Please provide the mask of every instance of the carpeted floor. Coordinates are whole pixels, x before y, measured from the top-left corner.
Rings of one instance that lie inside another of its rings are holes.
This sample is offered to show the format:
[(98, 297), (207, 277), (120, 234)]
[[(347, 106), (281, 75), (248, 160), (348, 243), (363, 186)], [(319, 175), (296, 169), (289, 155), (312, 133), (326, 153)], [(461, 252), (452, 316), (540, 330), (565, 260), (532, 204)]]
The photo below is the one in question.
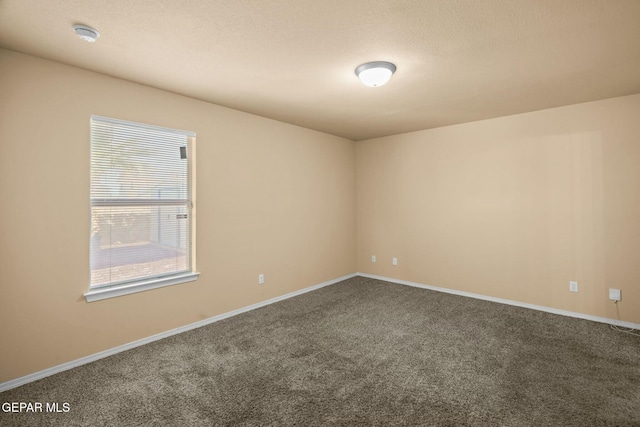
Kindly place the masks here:
[(137, 348), (0, 394), (1, 402), (68, 402), (70, 412), (14, 414), (0, 412), (0, 426), (127, 426), (150, 425), (185, 426), (199, 425), (284, 426), (376, 425), (481, 426), (640, 426), (640, 338), (611, 330), (608, 325), (357, 277), (340, 283)]

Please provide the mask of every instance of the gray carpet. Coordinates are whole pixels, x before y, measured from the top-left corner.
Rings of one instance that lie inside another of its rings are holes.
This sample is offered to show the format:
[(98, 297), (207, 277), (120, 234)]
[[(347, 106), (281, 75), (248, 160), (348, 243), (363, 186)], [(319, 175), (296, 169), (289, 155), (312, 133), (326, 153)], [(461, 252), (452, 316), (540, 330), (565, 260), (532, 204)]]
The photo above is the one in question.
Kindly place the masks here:
[(264, 426), (344, 425), (517, 426), (640, 426), (640, 338), (611, 330), (607, 325), (358, 277), (179, 335), (158, 341), (0, 394), (0, 402), (69, 402), (69, 413), (0, 414), (0, 425), (56, 426), (221, 425)]

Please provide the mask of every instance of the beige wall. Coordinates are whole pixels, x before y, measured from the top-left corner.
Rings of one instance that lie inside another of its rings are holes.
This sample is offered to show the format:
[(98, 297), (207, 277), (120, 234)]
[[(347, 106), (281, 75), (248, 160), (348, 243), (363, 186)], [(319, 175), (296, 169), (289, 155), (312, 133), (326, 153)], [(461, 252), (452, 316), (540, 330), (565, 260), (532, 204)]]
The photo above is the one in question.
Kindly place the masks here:
[[(615, 319), (640, 323), (640, 107), (638, 95), (371, 140), (358, 143), (5, 50), (0, 51), (0, 383), (11, 379), (357, 271)], [(197, 132), (197, 241), (198, 281), (88, 304), (82, 296), (88, 287), (89, 206), (89, 116), (94, 114)], [(609, 286), (622, 289), (623, 300), (616, 306), (606, 298)], [(580, 293), (568, 292), (568, 280), (579, 280)], [(257, 274), (266, 274), (266, 285), (257, 286)], [(399, 266), (391, 266), (391, 257), (399, 258)], [(369, 262), (374, 253), (379, 262)]]
[[(640, 323), (640, 94), (513, 116), (358, 142), (356, 146), (357, 170), (357, 266), (361, 272), (636, 323)], [(608, 287), (621, 288), (622, 300), (617, 306), (608, 300)], [(569, 293), (569, 280), (579, 281), (579, 293)], [(391, 257), (398, 257), (398, 266), (392, 266)], [(378, 263), (371, 263), (371, 254), (377, 255)]]
[[(9, 380), (164, 331), (355, 272), (355, 146), (351, 141), (228, 109), (182, 96), (0, 49), (0, 383)], [(94, 114), (197, 132), (197, 269), (202, 273), (198, 281), (87, 304), (82, 295), (88, 289), (89, 267), (89, 117)], [(260, 287), (257, 282), (258, 273), (265, 273), (266, 283)]]

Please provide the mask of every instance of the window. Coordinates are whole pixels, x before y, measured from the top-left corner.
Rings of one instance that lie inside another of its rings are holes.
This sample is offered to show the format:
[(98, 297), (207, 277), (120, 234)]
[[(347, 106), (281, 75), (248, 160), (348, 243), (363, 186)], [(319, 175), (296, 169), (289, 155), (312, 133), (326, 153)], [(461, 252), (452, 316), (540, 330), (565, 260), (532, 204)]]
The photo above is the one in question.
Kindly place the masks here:
[(192, 230), (191, 166), (195, 133), (140, 124), (96, 116), (91, 116), (91, 152), (90, 193), (91, 226), (90, 251), (90, 289), (85, 295), (87, 302), (189, 281), (196, 280), (199, 273), (194, 273), (191, 242)]

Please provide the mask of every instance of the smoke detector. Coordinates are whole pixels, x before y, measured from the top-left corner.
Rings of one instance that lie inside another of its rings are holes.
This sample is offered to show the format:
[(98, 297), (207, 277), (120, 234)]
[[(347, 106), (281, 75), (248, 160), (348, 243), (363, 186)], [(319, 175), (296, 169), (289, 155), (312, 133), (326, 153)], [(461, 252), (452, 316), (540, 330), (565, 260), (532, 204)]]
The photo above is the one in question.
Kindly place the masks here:
[(100, 34), (97, 30), (88, 26), (79, 24), (72, 26), (75, 32), (77, 36), (86, 41), (93, 43), (99, 38)]

